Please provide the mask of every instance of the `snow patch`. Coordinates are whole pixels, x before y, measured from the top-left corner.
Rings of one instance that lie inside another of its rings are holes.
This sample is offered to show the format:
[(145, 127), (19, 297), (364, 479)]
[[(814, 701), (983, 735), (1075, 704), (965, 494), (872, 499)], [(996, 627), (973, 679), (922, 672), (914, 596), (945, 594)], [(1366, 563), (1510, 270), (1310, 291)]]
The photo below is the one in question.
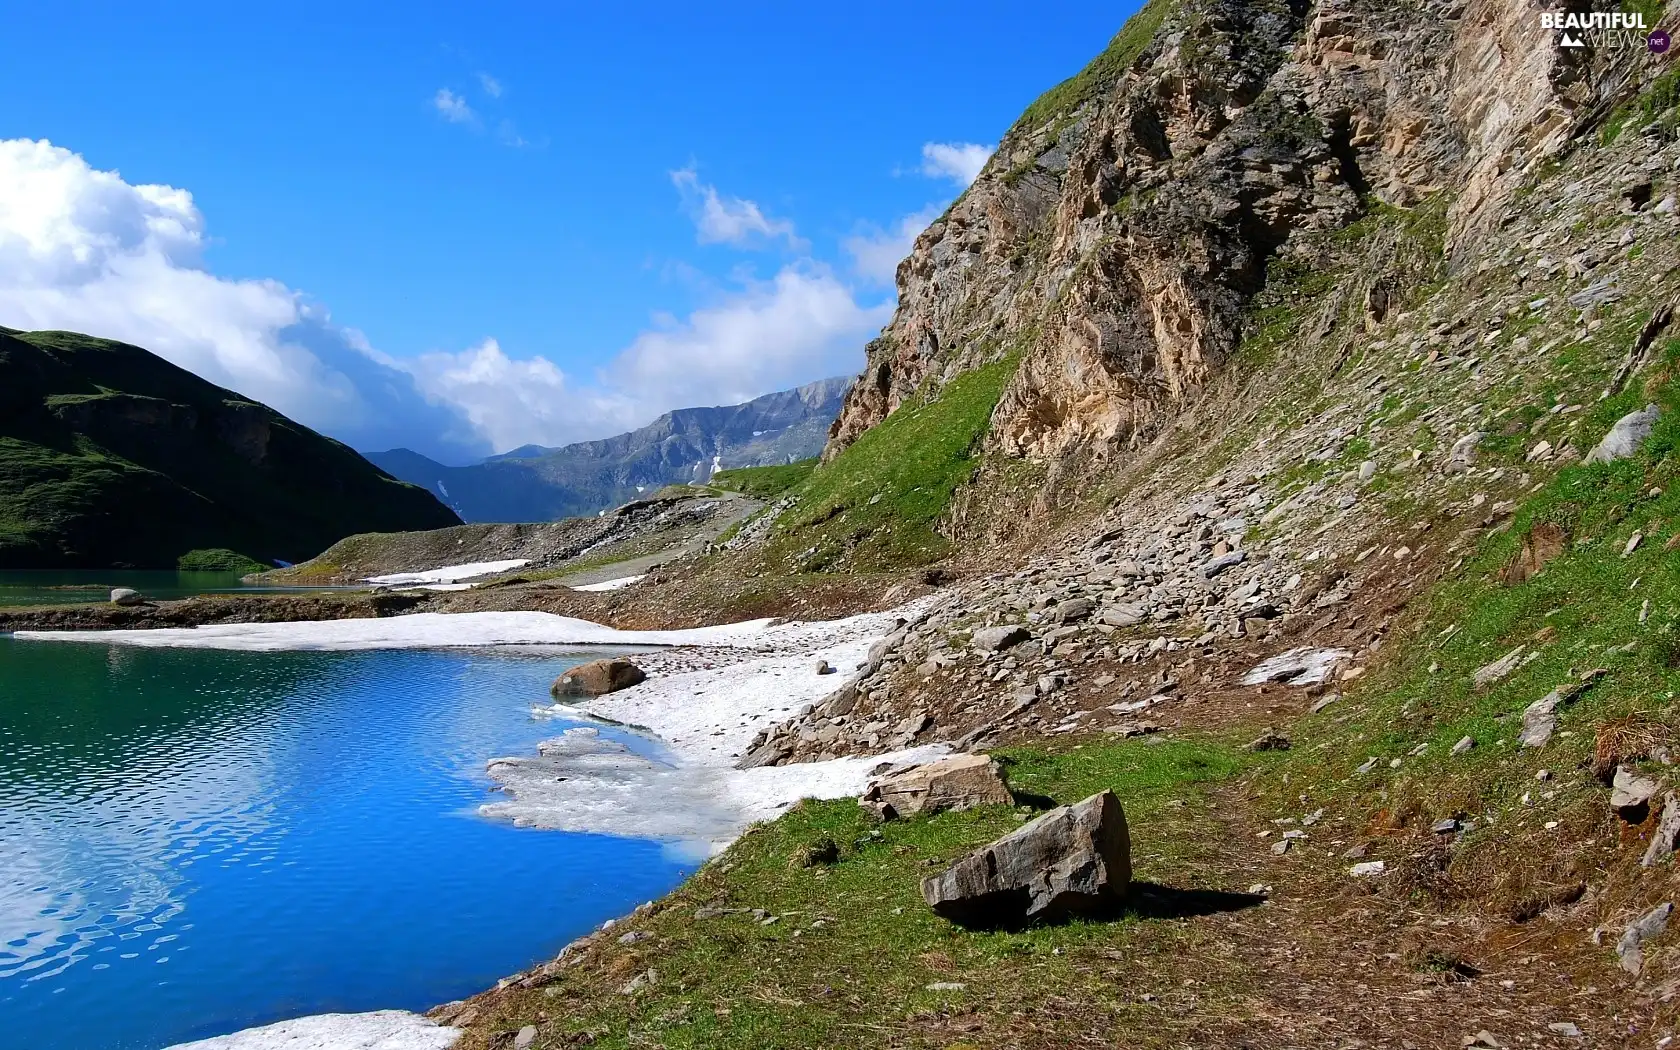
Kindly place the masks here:
[(1299, 647), (1270, 658), (1255, 666), (1240, 682), (1244, 685), (1255, 685), (1273, 682), (1295, 685), (1319, 684), (1326, 680), (1335, 664), (1350, 657), (1349, 650), (1335, 648), (1317, 649)]
[(454, 1045), (463, 1035), (462, 1029), (439, 1026), (424, 1017), (404, 1011), (386, 1010), (359, 1014), (327, 1014), (304, 1017), (208, 1039), (177, 1045), (169, 1050), (443, 1050)]
[(627, 587), (645, 578), (644, 574), (589, 584), (573, 586), (571, 590), (590, 592), (600, 592), (613, 591)]
[(187, 647), (253, 651), (310, 650), (356, 650), (479, 647), (506, 645), (621, 645), (625, 646), (750, 645), (769, 644), (789, 634), (790, 624), (769, 632), (770, 619), (676, 631), (622, 631), (579, 619), (538, 612), (424, 613), (392, 617), (273, 623), (209, 625), (190, 628), (102, 631), (20, 631), (15, 636), (43, 640), (79, 641), (152, 647)]
[(379, 585), (395, 586), (454, 583), (459, 581), (508, 571), (529, 564), (529, 559), (518, 559), (464, 564), (417, 572), (397, 573), (365, 578), (363, 582)]

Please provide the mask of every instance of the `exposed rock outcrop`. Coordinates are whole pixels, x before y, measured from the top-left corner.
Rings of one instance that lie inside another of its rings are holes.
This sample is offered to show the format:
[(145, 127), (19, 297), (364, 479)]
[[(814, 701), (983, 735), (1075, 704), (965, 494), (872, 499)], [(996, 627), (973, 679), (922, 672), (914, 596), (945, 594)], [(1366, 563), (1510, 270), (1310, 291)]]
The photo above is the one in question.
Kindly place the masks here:
[[(1514, 0), (1432, 0), (1405, 7), (1369, 0), (1334, 0), (1316, 5), (1270, 0), (1154, 0), (1086, 71), (1041, 99), (1006, 136), (974, 186), (920, 236), (898, 271), (899, 309), (869, 350), (867, 365), (830, 433), (829, 459), (901, 405), (989, 360), (1018, 353), (1020, 364), (993, 415), (986, 448), (1009, 456), (1054, 461), (1077, 455), (1100, 460), (1139, 446), (1198, 397), (1228, 363), (1251, 320), (1244, 313), (1273, 266), (1290, 266), (1300, 233), (1341, 228), (1383, 206), (1409, 207), (1449, 190), (1448, 255), (1457, 259), (1498, 221), (1500, 207), (1543, 160), (1557, 154), (1628, 78), (1638, 55), (1620, 50), (1584, 55), (1555, 47), (1529, 4)], [(1390, 308), (1397, 275), (1371, 271), (1351, 290), (1379, 323)]]
[(1130, 837), (1123, 808), (1112, 792), (1104, 791), (1075, 805), (1053, 809), (1011, 833), (955, 862), (944, 873), (923, 880), (922, 895), (936, 913), (961, 924), (975, 926), (1008, 926), (1096, 911), (1123, 901), (1130, 883)]

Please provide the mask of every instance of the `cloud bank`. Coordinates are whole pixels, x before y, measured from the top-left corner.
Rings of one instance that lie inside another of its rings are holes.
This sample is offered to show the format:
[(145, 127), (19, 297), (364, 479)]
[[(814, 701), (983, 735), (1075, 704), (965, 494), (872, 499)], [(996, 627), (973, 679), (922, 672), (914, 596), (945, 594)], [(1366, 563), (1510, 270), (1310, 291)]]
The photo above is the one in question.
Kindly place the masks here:
[(965, 188), (976, 179), (995, 150), (995, 146), (966, 143), (942, 143), (928, 142), (922, 148), (922, 158), (921, 173), (931, 178), (947, 179)]
[[(22, 329), (67, 329), (130, 342), (367, 452), (403, 445), (452, 463), (530, 443), (554, 445), (607, 435), (645, 424), (662, 412), (687, 405), (732, 403), (860, 366), (862, 345), (887, 320), (891, 302), (864, 303), (829, 268), (807, 259), (788, 264), (767, 280), (748, 280), (682, 319), (665, 319), (639, 336), (593, 375), (572, 376), (544, 357), (513, 358), (493, 338), (459, 352), (439, 351), (404, 360), (378, 351), (358, 330), (337, 324), (324, 307), (276, 280), (226, 280), (203, 267), (206, 223), (188, 191), (163, 185), (134, 185), (47, 141), (5, 140), (0, 142), (0, 325)], [(694, 180), (699, 236), (776, 238), (797, 244), (793, 224), (768, 218), (755, 203), (719, 194)]]

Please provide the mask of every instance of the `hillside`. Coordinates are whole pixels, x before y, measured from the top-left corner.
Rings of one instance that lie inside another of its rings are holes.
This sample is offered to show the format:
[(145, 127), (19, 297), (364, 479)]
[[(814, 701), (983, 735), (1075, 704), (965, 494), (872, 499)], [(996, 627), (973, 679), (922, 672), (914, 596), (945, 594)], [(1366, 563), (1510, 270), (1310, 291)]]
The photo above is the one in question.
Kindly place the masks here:
[(785, 464), (815, 456), (821, 449), (851, 380), (838, 377), (767, 395), (740, 405), (683, 409), (667, 413), (646, 427), (614, 437), (556, 448), (529, 446), (468, 466), (450, 468), (404, 448), (368, 457), (392, 475), (432, 491), (470, 522), (535, 522), (596, 513), (652, 493), (665, 485), (707, 481), (715, 470)]
[(0, 568), (174, 568), (182, 556), (201, 549), (230, 551), (266, 564), (307, 559), (351, 533), (434, 528), (458, 524), (456, 516), (424, 491), (394, 480), (349, 449), (233, 392), (212, 385), (138, 347), (66, 332), (22, 332), (0, 328)]
[[(842, 412), (821, 463), (720, 552), (624, 593), (643, 610), (671, 604), (694, 582), (752, 579), (761, 590), (893, 573), (940, 588), (824, 699), (754, 738), (742, 766), (784, 766), (934, 743), (1000, 756), (1017, 804), (878, 823), (851, 800), (805, 805), (747, 835), (683, 889), (491, 991), (433, 1011), (475, 1050), (529, 1024), (537, 1045), (1029, 1047), (1671, 1045), (1680, 1023), (1680, 950), (1669, 912), (1680, 898), (1679, 649), (1680, 611), (1680, 68), (1642, 46), (1565, 48), (1522, 2), (1152, 0), (1088, 67), (1029, 106), (974, 185), (920, 237), (899, 270), (899, 305)], [(1119, 913), (1021, 929), (965, 930), (930, 913), (917, 882), (1032, 815), (1108, 787), (1125, 800), (1138, 893)], [(1673, 4), (1625, 5), (1672, 28)], [(880, 588), (880, 608), (915, 591)]]

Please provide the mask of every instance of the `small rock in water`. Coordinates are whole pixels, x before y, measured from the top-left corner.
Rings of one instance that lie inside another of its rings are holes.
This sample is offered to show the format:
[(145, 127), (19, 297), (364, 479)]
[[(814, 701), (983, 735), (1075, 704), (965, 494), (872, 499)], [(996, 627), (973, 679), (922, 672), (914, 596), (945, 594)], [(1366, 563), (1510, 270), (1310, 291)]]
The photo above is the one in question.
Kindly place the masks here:
[(635, 663), (624, 657), (613, 657), (589, 662), (569, 670), (552, 684), (551, 693), (556, 697), (593, 697), (625, 689), (644, 682), (647, 676)]

